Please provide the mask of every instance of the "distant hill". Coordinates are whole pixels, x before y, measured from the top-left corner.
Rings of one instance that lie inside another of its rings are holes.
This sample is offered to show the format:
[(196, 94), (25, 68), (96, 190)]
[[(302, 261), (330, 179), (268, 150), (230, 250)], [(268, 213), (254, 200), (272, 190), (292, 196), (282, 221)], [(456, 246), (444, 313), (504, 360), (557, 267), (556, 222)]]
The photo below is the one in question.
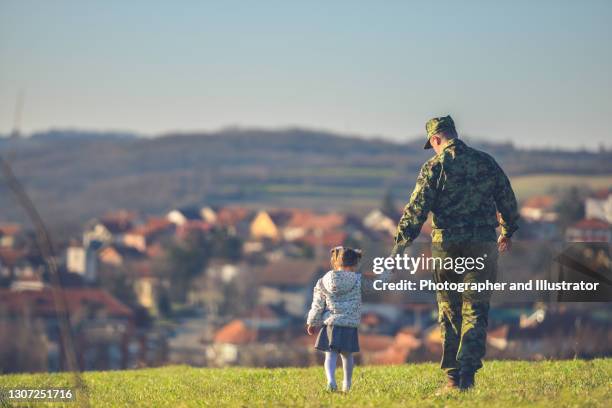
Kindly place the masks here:
[[(400, 143), (378, 140), (368, 140), (318, 131), (298, 129), (274, 130), (252, 130), (230, 129), (213, 133), (171, 134), (155, 138), (140, 138), (130, 133), (110, 133), (55, 130), (36, 134), (28, 138), (0, 140), (0, 152), (11, 160), (15, 171), (50, 224), (79, 224), (88, 218), (116, 208), (139, 209), (145, 213), (158, 213), (174, 206), (235, 203), (246, 205), (297, 206), (332, 209), (336, 208), (362, 210), (381, 202), (385, 190), (392, 189), (398, 198), (407, 199), (420, 166), (432, 154), (422, 149), (423, 139)], [(510, 175), (545, 174), (612, 175), (612, 152), (601, 153), (518, 149), (509, 144), (485, 144), (474, 142), (475, 146), (493, 154)], [(3, 220), (21, 220), (22, 216), (5, 185), (0, 184), (0, 208)]]

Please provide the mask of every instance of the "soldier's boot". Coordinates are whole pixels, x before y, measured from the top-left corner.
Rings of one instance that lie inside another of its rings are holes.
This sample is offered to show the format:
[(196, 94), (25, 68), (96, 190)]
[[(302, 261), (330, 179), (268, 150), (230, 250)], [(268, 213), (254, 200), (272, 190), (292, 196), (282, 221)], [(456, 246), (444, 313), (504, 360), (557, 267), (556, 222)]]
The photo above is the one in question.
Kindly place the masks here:
[(461, 391), (465, 391), (470, 389), (474, 387), (475, 385), (475, 373), (473, 372), (462, 372), (460, 378), (459, 384), (459, 388)]
[(460, 376), (458, 370), (448, 370), (447, 373), (447, 381), (445, 385), (443, 385), (437, 393), (438, 396), (444, 395), (451, 392), (456, 391), (460, 389)]

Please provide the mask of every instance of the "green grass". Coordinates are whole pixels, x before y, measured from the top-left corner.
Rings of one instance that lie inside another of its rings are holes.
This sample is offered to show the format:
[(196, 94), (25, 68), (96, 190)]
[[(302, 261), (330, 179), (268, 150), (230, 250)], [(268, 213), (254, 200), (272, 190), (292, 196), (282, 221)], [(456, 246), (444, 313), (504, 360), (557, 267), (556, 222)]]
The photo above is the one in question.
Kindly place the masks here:
[[(386, 177), (380, 177), (383, 171), (373, 171), (368, 168), (362, 171), (364, 177), (380, 178), (381, 182), (379, 187), (368, 187), (291, 183), (261, 184), (250, 187), (251, 192), (266, 194), (267, 197), (272, 196), (276, 199), (283, 197), (311, 198), (317, 202), (333, 202), (346, 200), (347, 197), (352, 199), (359, 198), (372, 200), (374, 205), (378, 205), (385, 193), (386, 189), (384, 182)], [(574, 186), (594, 190), (612, 187), (612, 175), (575, 175), (553, 174), (535, 174), (531, 175), (511, 177), (511, 182), (518, 199), (523, 200), (535, 195), (549, 194), (555, 191), (562, 191)], [(409, 188), (395, 191), (398, 202), (403, 205), (410, 195), (416, 175), (407, 175)], [(349, 177), (350, 168), (344, 172), (339, 169), (332, 169), (334, 175)], [(350, 177), (356, 177), (353, 173)]]
[[(519, 362), (499, 361), (487, 362), (477, 377), (477, 389), (462, 393), (457, 392), (444, 396), (436, 396), (436, 392), (443, 383), (443, 376), (436, 364), (409, 364), (398, 366), (359, 366), (355, 369), (353, 390), (348, 394), (325, 392), (323, 371), (321, 367), (270, 369), (237, 368), (215, 369), (204, 369), (181, 366), (113, 372), (88, 372), (83, 375), (89, 391), (89, 403), (95, 407), (142, 407), (251, 406), (353, 406), (383, 407), (390, 406), (415, 407), (441, 406), (450, 407), (609, 407), (612, 400), (612, 359), (598, 359), (590, 361), (573, 361)], [(0, 387), (31, 387), (70, 386), (71, 377), (67, 374), (22, 374), (0, 376)], [(47, 406), (62, 406), (56, 402)], [(78, 406), (74, 402), (64, 406)], [(36, 406), (46, 405), (38, 402)]]

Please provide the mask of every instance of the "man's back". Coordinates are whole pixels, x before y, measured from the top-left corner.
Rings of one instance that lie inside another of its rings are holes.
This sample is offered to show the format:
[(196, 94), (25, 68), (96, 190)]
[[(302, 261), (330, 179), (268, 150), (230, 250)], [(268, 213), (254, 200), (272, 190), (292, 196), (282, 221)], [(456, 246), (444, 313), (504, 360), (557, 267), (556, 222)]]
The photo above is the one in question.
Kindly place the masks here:
[[(496, 239), (495, 228), (501, 223), (502, 233), (511, 235), (517, 228), (516, 223), (518, 216), (516, 200), (509, 182), (503, 171), (490, 155), (467, 146), (464, 142), (457, 138), (449, 141), (442, 152), (425, 163), (417, 180), (417, 184), (398, 227), (398, 241), (410, 242), (416, 238), (429, 211), (433, 212), (432, 235), (432, 242), (484, 240), (489, 241)], [(497, 217), (497, 210), (501, 215), (499, 223)]]

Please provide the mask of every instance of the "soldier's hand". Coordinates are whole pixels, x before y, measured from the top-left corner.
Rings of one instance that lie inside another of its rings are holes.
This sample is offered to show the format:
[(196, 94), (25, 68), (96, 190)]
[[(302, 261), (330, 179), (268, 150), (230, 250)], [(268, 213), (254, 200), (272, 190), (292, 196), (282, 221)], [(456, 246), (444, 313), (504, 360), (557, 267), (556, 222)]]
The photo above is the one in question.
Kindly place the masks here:
[(315, 330), (318, 328), (315, 326), (307, 325), (306, 330), (308, 335), (312, 335), (311, 336), (315, 334)]
[(503, 253), (511, 250), (512, 246), (512, 242), (511, 238), (500, 235), (498, 241), (498, 252)]

